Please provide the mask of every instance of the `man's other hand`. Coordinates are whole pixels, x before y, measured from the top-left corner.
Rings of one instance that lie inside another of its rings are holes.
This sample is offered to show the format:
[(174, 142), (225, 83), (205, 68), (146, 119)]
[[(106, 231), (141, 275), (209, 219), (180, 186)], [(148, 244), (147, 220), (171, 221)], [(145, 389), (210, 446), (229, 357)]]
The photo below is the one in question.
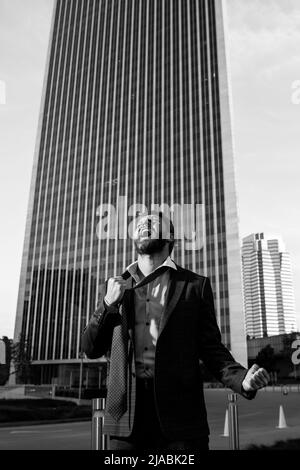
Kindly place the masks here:
[(248, 371), (242, 383), (242, 387), (246, 392), (251, 391), (259, 390), (267, 385), (270, 379), (270, 377), (268, 373), (264, 368), (260, 368), (257, 364), (254, 364)]
[(107, 291), (104, 299), (105, 303), (109, 306), (114, 306), (121, 302), (123, 296), (126, 289), (126, 281), (120, 276), (116, 276), (118, 277), (113, 277), (108, 280), (107, 289)]

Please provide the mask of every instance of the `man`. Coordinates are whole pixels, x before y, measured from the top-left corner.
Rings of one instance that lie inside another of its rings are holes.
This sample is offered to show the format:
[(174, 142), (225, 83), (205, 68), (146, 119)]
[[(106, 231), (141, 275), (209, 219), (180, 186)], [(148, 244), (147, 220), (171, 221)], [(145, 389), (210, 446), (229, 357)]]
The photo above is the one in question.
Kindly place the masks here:
[(254, 398), (257, 390), (268, 384), (269, 377), (267, 372), (255, 365), (249, 371), (237, 363), (221, 341), (221, 335), (216, 321), (212, 291), (209, 279), (178, 266), (170, 258), (174, 243), (174, 226), (161, 212), (140, 216), (134, 236), (135, 245), (139, 259), (129, 266), (123, 275), (108, 280), (102, 290), (97, 308), (83, 334), (83, 350), (89, 358), (98, 358), (110, 351), (110, 370), (105, 415), (104, 432), (110, 435), (110, 448), (122, 450), (182, 450), (186, 451), (207, 450), (209, 430), (204, 399), (200, 362), (201, 359), (215, 377), (227, 387), (249, 399)]

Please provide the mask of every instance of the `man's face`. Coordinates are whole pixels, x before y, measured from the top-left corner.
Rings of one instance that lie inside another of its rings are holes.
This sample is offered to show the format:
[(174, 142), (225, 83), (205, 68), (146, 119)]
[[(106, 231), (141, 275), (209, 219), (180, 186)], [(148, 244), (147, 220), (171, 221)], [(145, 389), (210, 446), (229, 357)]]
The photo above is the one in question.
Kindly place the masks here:
[(168, 242), (168, 240), (162, 237), (166, 231), (166, 224), (159, 217), (159, 215), (153, 214), (148, 214), (150, 215), (141, 216), (138, 221), (136, 229), (134, 233), (134, 240), (135, 244), (138, 254), (152, 254), (160, 252)]

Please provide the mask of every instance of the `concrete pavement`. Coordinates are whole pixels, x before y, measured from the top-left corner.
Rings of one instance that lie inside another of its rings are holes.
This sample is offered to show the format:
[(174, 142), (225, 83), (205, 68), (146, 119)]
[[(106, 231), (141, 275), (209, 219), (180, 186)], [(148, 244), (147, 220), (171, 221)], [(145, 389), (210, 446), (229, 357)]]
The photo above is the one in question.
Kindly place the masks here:
[[(279, 392), (268, 392), (260, 391), (254, 400), (248, 401), (242, 397), (238, 398), (240, 438), (241, 450), (251, 444), (272, 444), (279, 440), (300, 438), (300, 394), (296, 392), (290, 393), (285, 396)], [(85, 422), (75, 422), (16, 426), (0, 427), (0, 450), (91, 450), (91, 421)], [(228, 391), (221, 389), (214, 390), (206, 389), (205, 396), (208, 413), (208, 418), (211, 431), (210, 446), (211, 450), (227, 450), (229, 446), (228, 437), (222, 437), (224, 429), (225, 414), (228, 403), (227, 398)], [(279, 418), (279, 408), (282, 404), (288, 427), (287, 429), (277, 429)]]
[[(248, 445), (255, 444), (259, 445), (264, 444), (269, 445), (281, 440), (300, 438), (300, 393), (294, 392), (284, 395), (278, 391), (274, 392), (269, 389), (269, 391), (260, 391), (254, 400), (247, 400), (238, 395), (239, 426), (240, 442), (240, 448), (245, 449)], [(228, 437), (223, 437), (226, 409), (228, 405), (227, 396), (230, 390), (217, 389), (215, 390), (205, 390), (205, 396), (208, 413), (208, 418), (211, 432), (210, 441), (210, 448), (217, 450), (225, 450), (229, 448), (229, 441)], [(286, 429), (278, 429), (279, 419), (279, 410), (282, 404), (288, 428)]]
[(0, 428), (0, 450), (91, 450), (91, 426), (89, 422), (78, 422), (76, 423), (64, 423), (24, 426)]

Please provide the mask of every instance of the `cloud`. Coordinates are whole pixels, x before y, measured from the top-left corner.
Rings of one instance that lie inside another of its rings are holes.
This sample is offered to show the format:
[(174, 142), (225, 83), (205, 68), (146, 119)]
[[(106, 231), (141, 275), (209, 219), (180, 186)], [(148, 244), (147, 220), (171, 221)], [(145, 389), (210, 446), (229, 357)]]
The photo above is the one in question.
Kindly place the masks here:
[(294, 280), (297, 310), (300, 311), (300, 275), (299, 264), (300, 260), (299, 235), (299, 160), (299, 119), (300, 107), (292, 104), (292, 83), (300, 79), (300, 57), (299, 53), (300, 35), (300, 0), (227, 0), (228, 20), (229, 50), (233, 94), (236, 167), (241, 235), (259, 231), (277, 231), (281, 234), (293, 261)]
[(230, 27), (234, 29), (241, 29), (246, 28), (256, 32), (262, 30), (268, 30), (273, 31), (279, 28), (283, 29), (287, 31), (294, 28), (295, 19), (299, 18), (300, 7), (298, 0), (231, 0), (227, 0), (227, 8), (230, 14)]
[(0, 275), (0, 295), (1, 299), (0, 314), (0, 333), (12, 337), (15, 316), (26, 215), (27, 211), (27, 204), (38, 115), (42, 86), (53, 4), (53, 0), (0, 0), (0, 80), (4, 81), (6, 86), (6, 106), (0, 105), (0, 145), (1, 149), (0, 194), (0, 209), (3, 225), (0, 237), (0, 256), (1, 260)]
[(271, 1), (267, 0), (227, 0), (229, 22), (228, 27), (231, 64), (231, 70), (234, 77), (240, 78), (244, 77), (255, 70), (259, 79), (261, 74), (267, 80), (273, 79), (275, 74), (292, 70), (299, 69), (300, 60), (299, 55), (300, 33), (300, 5), (298, 0), (275, 0)]
[(10, 1), (6, 0), (1, 0), (0, 13), (0, 48), (1, 68), (7, 69), (8, 68), (17, 74), (20, 69), (27, 71), (29, 69), (35, 73), (40, 69), (40, 59), (39, 54), (41, 49), (47, 48), (48, 40), (49, 22), (53, 9), (53, 0), (14, 0)]

